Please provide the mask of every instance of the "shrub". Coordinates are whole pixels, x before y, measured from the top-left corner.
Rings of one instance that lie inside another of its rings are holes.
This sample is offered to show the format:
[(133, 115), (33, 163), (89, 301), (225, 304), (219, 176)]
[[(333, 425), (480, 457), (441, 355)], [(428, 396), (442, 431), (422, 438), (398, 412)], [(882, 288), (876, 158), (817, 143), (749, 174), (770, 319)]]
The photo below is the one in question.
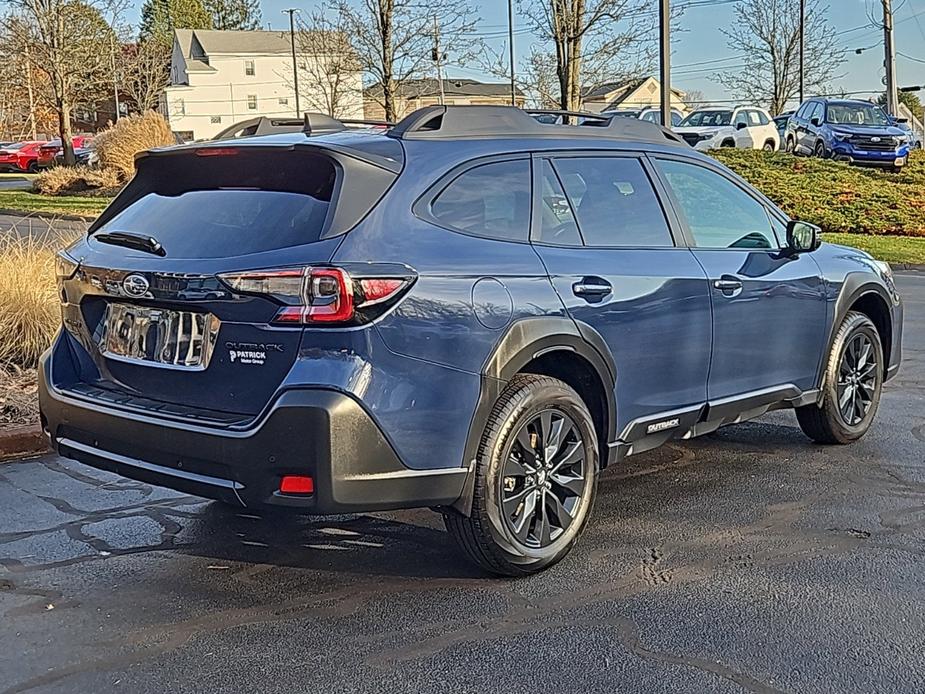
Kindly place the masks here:
[(93, 145), (98, 155), (101, 169), (115, 169), (124, 181), (134, 176), (134, 158), (136, 154), (151, 148), (175, 144), (176, 141), (167, 122), (161, 114), (153, 111), (148, 111), (143, 114), (122, 118), (109, 128), (96, 136)]
[(856, 167), (835, 161), (750, 150), (722, 149), (710, 153), (760, 190), (783, 209), (788, 215), (818, 224), (824, 232), (925, 237), (925, 152), (914, 152), (907, 166), (898, 174), (876, 169)]
[(54, 167), (40, 173), (33, 182), (33, 190), (38, 193), (55, 196), (73, 194), (86, 193), (92, 191), (109, 192), (116, 188), (120, 185), (120, 176), (118, 172), (110, 168), (104, 169), (94, 169), (87, 167), (79, 166), (77, 167)]
[(61, 317), (56, 287), (54, 263), (55, 251), (51, 241), (28, 235), (21, 238), (15, 230), (4, 240), (0, 236), (0, 366), (27, 368), (35, 367), (41, 354), (49, 345), (60, 323)]

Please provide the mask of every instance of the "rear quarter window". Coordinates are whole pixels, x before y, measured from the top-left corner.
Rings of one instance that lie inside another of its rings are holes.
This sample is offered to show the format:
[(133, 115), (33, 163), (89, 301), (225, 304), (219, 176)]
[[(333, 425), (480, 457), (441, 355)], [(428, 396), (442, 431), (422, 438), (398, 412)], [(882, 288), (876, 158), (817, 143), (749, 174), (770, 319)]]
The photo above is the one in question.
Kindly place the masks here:
[(529, 234), (531, 203), (531, 172), (529, 159), (519, 159), (482, 164), (466, 170), (450, 182), (434, 199), (430, 205), (430, 216), (442, 226), (469, 234), (499, 240), (527, 241)]

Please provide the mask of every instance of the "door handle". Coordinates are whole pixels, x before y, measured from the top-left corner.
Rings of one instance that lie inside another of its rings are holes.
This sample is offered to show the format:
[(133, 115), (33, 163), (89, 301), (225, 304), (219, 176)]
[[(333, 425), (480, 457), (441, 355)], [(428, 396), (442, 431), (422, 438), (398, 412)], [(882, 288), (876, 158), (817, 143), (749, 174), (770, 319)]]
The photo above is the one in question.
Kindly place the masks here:
[(726, 296), (735, 296), (741, 292), (743, 285), (740, 280), (730, 277), (724, 277), (714, 281), (713, 284), (714, 288), (721, 291)]
[(574, 295), (586, 298), (598, 298), (603, 297), (611, 293), (613, 289), (611, 284), (601, 278), (595, 277), (586, 277), (572, 286)]

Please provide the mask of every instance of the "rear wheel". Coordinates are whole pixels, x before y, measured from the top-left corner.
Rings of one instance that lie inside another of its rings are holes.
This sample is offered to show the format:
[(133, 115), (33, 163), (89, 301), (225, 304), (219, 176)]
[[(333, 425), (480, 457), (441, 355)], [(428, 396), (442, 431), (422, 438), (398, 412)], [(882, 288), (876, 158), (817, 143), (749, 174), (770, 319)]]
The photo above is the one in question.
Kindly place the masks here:
[(721, 147), (735, 148), (735, 141), (730, 139), (729, 139), (722, 142)]
[(450, 510), (444, 513), (445, 526), (466, 555), (489, 572), (509, 576), (521, 576), (536, 572), (555, 564), (571, 550), (583, 530), (592, 507), (596, 490), (599, 461), (597, 437), (590, 413), (578, 394), (562, 381), (546, 376), (523, 374), (514, 378), (495, 406), (484, 431), (476, 462), (473, 504), (469, 518)]
[(769, 140), (764, 144), (763, 149), (764, 151), (769, 152), (773, 152), (776, 150), (776, 146), (774, 142)]
[(39, 167), (37, 161), (32, 161), (28, 164), (27, 171), (30, 173), (38, 173), (39, 169)]
[(824, 142), (822, 141), (818, 141), (815, 146), (814, 151), (814, 155), (818, 158), (824, 159), (828, 158), (828, 152)]
[(812, 404), (796, 409), (797, 418), (804, 433), (818, 443), (829, 444), (847, 444), (860, 438), (869, 430), (879, 405), (885, 368), (883, 349), (876, 327), (866, 315), (856, 312), (849, 312), (837, 332), (831, 348), (823, 388), (823, 397), (821, 405)]
[(795, 147), (794, 141), (792, 137), (787, 137), (786, 140), (785, 151), (789, 153), (794, 153)]

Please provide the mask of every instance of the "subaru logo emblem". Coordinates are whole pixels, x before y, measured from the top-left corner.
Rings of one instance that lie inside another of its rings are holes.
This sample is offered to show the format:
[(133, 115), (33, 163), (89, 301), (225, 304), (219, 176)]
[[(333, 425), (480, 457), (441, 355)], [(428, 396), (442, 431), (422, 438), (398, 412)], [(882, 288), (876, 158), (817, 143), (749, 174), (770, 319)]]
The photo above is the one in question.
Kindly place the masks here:
[(134, 297), (142, 297), (148, 292), (149, 286), (148, 280), (144, 277), (138, 274), (130, 274), (123, 279), (122, 286), (124, 292), (128, 295)]
[(876, 136), (871, 138), (871, 142), (876, 143), (877, 143), (881, 142), (881, 138)]

